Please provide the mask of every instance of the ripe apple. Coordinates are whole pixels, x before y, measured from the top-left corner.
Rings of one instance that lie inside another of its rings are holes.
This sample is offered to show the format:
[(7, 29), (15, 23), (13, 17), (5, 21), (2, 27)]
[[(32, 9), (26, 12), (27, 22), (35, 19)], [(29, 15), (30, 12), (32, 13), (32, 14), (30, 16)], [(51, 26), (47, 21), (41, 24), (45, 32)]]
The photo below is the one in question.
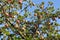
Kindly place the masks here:
[(11, 3), (13, 1), (11, 0), (7, 0), (8, 3)]
[(47, 23), (50, 25), (50, 22)]
[(24, 22), (25, 22), (24, 18), (23, 21)]
[(20, 21), (20, 20), (16, 20), (16, 21), (19, 25)]
[(9, 17), (14, 18), (15, 16), (11, 14), (9, 14)]
[(38, 27), (38, 25), (36, 24), (34, 24), (36, 30)]
[(40, 40), (44, 40), (44, 38), (41, 34), (40, 39)]
[(23, 1), (24, 0), (18, 0), (18, 1), (20, 5)]
[(49, 15), (47, 12), (46, 14), (47, 18)]
[(9, 13), (6, 12), (5, 15), (8, 16), (9, 16)]
[(46, 25), (50, 25), (51, 24), (50, 21), (45, 22), (48, 24)]
[(48, 29), (51, 29), (51, 26), (48, 26)]
[(14, 8), (14, 5), (11, 5), (11, 8)]
[(5, 26), (7, 28), (10, 26), (6, 23)]
[(40, 34), (40, 32), (38, 31), (35, 32), (38, 34)]
[(11, 14), (11, 18), (14, 18), (16, 16), (12, 15)]
[(40, 19), (41, 18), (44, 16), (40, 15)]
[(57, 17), (60, 19), (60, 16)]
[(43, 9), (44, 7), (44, 5), (40, 5), (40, 8)]
[(14, 25), (15, 28), (19, 28), (19, 25), (17, 24)]
[(22, 30), (25, 30), (26, 28), (25, 24), (24, 26), (23, 24)]
[(35, 13), (34, 16), (37, 16), (37, 13)]
[(24, 26), (22, 29), (23, 30), (25, 30)]

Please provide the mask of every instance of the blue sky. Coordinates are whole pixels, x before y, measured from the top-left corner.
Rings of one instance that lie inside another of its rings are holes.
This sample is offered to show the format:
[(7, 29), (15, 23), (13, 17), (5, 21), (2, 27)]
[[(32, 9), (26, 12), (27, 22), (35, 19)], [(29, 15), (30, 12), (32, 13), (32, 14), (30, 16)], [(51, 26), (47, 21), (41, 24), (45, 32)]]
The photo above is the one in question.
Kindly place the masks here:
[(35, 3), (42, 3), (40, 2), (44, 1), (46, 6), (48, 2), (48, 1), (52, 1), (54, 4), (55, 8), (59, 8), (60, 6), (60, 0), (31, 0)]
[[(60, 0), (31, 0), (34, 2), (32, 3), (39, 4), (42, 2), (45, 2), (45, 8), (48, 4), (48, 1), (52, 1), (55, 8), (55, 9), (60, 8)], [(29, 9), (32, 9), (30, 11), (35, 9), (33, 8), (35, 7)]]
[[(31, 0), (34, 2), (32, 3), (39, 4), (42, 2), (45, 2), (45, 8), (48, 4), (48, 1), (52, 1), (55, 8), (55, 9), (60, 8), (60, 0)], [(34, 7), (33, 7), (29, 9), (28, 7), (29, 11), (34, 10)], [(36, 8), (36, 7), (35, 6), (35, 8)]]

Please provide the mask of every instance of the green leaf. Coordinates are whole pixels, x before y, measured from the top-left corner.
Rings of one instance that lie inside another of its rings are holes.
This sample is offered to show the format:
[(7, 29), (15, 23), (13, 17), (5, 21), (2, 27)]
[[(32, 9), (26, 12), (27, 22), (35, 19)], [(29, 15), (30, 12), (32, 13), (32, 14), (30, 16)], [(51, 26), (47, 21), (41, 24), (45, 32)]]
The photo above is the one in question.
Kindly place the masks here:
[(24, 16), (19, 15), (17, 19), (22, 20), (24, 19)]
[(2, 30), (3, 33), (7, 35), (10, 35), (10, 32), (8, 30), (7, 31), (5, 27), (3, 27)]
[(26, 17), (28, 17), (28, 13), (29, 14), (27, 11), (24, 15)]
[(18, 5), (20, 6), (20, 9), (22, 9), (22, 4)]
[(14, 15), (17, 15), (18, 14), (17, 11), (12, 11), (13, 16)]
[(36, 14), (39, 10), (40, 9), (35, 9), (34, 11)]
[(2, 23), (3, 22), (3, 18), (0, 17), (0, 23)]
[(52, 6), (53, 7), (48, 7), (47, 9), (48, 11), (53, 12), (54, 11), (54, 7)]
[(51, 5), (53, 5), (53, 2), (49, 1), (51, 2), (47, 2)]

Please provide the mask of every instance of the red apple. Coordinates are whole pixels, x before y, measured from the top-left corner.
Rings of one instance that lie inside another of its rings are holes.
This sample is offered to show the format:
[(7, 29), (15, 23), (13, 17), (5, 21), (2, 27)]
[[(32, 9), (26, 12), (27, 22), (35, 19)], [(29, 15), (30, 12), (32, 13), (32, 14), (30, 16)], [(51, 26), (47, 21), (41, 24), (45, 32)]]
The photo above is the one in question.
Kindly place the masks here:
[(22, 3), (24, 1), (22, 0), (18, 0), (19, 3)]
[(20, 20), (16, 20), (16, 21), (19, 25), (20, 21)]
[(11, 14), (9, 14), (9, 17), (14, 18), (15, 16)]
[(6, 23), (5, 26), (6, 28), (10, 26)]
[(35, 13), (34, 16), (37, 16), (37, 13)]
[(40, 19), (41, 18), (44, 16), (40, 15)]
[(13, 1), (11, 0), (7, 0), (8, 3), (11, 3)]

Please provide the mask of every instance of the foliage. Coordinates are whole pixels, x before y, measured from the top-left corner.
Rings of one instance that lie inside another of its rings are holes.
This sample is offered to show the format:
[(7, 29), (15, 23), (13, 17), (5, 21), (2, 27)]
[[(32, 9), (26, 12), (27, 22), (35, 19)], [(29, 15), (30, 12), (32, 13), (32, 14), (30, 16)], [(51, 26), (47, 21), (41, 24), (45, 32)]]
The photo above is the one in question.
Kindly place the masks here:
[[(43, 6), (46, 4), (43, 2), (40, 3), (42, 4), (35, 4), (30, 0), (0, 0), (0, 25), (2, 25), (2, 27), (0, 27), (0, 37), (3, 36), (1, 39), (2, 40), (2, 39), (5, 40), (5, 39), (10, 40), (60, 40), (60, 33), (59, 35), (60, 30), (58, 30), (58, 27), (60, 27), (60, 24), (58, 23), (57, 22), (57, 18), (60, 19), (60, 9), (55, 9), (53, 5), (53, 2), (48, 2), (48, 6), (47, 7)], [(29, 7), (32, 8), (32, 7), (36, 7), (33, 12), (31, 9), (32, 12), (29, 11)]]

